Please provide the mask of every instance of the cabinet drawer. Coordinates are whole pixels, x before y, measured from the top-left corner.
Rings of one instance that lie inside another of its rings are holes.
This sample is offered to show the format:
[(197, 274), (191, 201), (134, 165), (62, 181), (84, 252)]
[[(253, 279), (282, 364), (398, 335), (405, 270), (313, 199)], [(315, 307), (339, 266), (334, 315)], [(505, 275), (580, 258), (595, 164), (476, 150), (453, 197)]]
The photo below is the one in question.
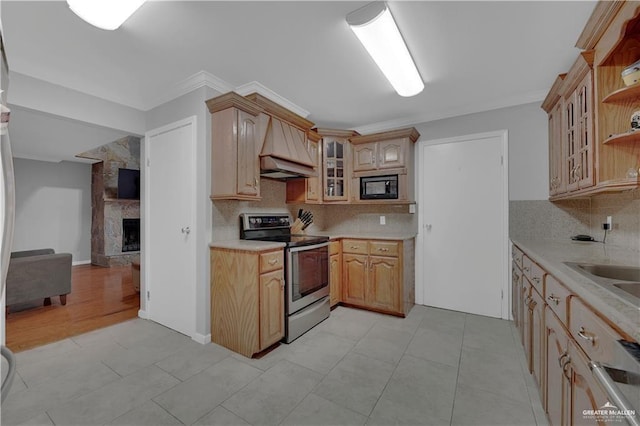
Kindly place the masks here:
[(523, 273), (524, 275), (538, 292), (538, 293), (544, 297), (544, 277), (546, 272), (525, 255), (523, 255)]
[(512, 258), (514, 263), (521, 269), (523, 268), (523, 253), (519, 248), (514, 245), (512, 247)]
[(339, 254), (340, 252), (340, 241), (338, 240), (334, 241), (330, 241), (329, 244), (329, 255)]
[(345, 239), (342, 243), (342, 248), (344, 253), (364, 254), (368, 254), (368, 250), (367, 241), (361, 240), (357, 240)]
[(545, 278), (545, 286), (546, 296), (545, 301), (551, 309), (566, 327), (568, 323), (568, 318), (567, 316), (569, 300), (570, 300), (571, 292), (552, 276), (547, 274)]
[(398, 242), (382, 241), (370, 241), (370, 255), (393, 256), (398, 256), (398, 248), (399, 244)]
[(570, 315), (569, 322), (571, 334), (579, 345), (591, 359), (604, 363), (613, 361), (613, 349), (615, 345), (615, 341), (622, 338), (621, 336), (586, 306), (576, 297), (570, 298)]
[(260, 273), (263, 273), (280, 269), (284, 268), (284, 256), (283, 251), (272, 251), (274, 252), (260, 253)]

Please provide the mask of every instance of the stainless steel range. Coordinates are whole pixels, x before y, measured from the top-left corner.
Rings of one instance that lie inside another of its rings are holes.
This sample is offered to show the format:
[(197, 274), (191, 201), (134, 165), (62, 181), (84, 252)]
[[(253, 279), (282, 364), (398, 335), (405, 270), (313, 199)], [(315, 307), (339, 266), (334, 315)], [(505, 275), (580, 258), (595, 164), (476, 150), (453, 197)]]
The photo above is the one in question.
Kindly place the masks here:
[(291, 342), (328, 317), (330, 313), (329, 288), (328, 237), (313, 236), (296, 234), (291, 233), (292, 218), (286, 214), (240, 214), (240, 239), (285, 242), (285, 343)]

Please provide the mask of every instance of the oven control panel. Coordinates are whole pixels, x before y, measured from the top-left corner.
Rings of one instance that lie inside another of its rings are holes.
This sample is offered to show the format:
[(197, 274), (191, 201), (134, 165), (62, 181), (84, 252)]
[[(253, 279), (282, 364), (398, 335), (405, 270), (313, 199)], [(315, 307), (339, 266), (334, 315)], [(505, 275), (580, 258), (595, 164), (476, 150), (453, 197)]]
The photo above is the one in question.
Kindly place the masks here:
[(246, 214), (241, 215), (243, 229), (246, 230), (269, 229), (282, 228), (289, 228), (291, 225), (291, 220), (289, 215), (283, 214), (266, 215)]

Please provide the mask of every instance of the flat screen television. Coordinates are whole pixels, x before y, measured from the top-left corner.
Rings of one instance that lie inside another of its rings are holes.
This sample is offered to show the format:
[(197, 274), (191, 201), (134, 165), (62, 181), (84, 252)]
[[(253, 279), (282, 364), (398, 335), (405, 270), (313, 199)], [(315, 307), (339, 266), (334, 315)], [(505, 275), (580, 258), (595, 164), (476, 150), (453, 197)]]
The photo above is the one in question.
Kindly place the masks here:
[(120, 199), (140, 199), (140, 170), (120, 168), (118, 172), (118, 180), (117, 197)]

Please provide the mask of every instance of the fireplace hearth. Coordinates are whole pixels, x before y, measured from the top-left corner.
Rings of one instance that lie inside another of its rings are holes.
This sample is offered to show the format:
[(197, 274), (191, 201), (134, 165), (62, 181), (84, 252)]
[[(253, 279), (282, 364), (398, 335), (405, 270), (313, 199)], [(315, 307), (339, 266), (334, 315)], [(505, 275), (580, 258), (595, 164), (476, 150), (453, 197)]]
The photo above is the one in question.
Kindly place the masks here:
[(122, 252), (140, 251), (140, 219), (122, 219)]

